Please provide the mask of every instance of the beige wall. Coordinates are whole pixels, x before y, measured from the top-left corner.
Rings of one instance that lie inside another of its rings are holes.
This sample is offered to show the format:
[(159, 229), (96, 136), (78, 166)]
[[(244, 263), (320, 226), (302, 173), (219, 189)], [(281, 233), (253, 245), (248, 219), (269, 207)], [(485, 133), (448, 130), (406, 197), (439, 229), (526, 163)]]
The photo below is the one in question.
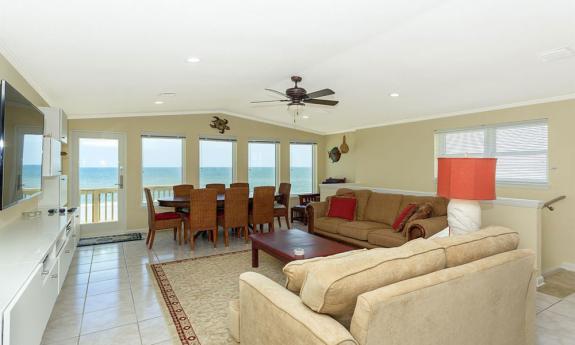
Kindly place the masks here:
[(284, 127), (277, 126), (230, 116), (226, 115), (220, 116), (229, 120), (229, 125), (231, 129), (221, 136), (217, 130), (208, 127), (213, 115), (198, 115), (155, 116), (97, 119), (69, 120), (69, 131), (80, 130), (121, 132), (127, 134), (127, 169), (125, 179), (127, 198), (127, 229), (141, 229), (147, 227), (147, 221), (146, 210), (141, 202), (142, 185), (141, 176), (141, 133), (176, 134), (185, 135), (187, 139), (185, 152), (186, 166), (186, 181), (198, 186), (199, 162), (199, 144), (198, 140), (199, 136), (218, 137), (234, 137), (237, 141), (237, 181), (247, 181), (248, 155), (248, 139), (276, 139), (280, 141), (280, 181), (289, 183), (289, 143), (293, 140), (314, 142), (318, 143), (317, 152), (318, 181), (323, 179), (324, 175), (326, 151), (322, 136)]
[[(329, 158), (326, 158), (326, 177), (341, 178), (346, 178), (346, 182), (355, 182), (356, 167), (355, 166), (358, 154), (356, 142), (356, 133), (346, 133), (346, 142), (349, 147), (349, 152), (346, 154), (342, 154), (340, 160), (334, 164)], [(326, 151), (325, 155), (334, 147), (340, 147), (343, 140), (343, 134), (339, 135), (331, 135), (325, 137), (325, 145)]]
[[(427, 191), (435, 192), (434, 173), (434, 130), (464, 127), (532, 119), (548, 118), (549, 130), (549, 149), (550, 183), (548, 188), (513, 187), (498, 188), (498, 196), (503, 197), (547, 200), (560, 195), (568, 195), (567, 199), (557, 204), (555, 212), (543, 211), (543, 271), (554, 268), (564, 263), (575, 263), (575, 211), (575, 165), (575, 100), (569, 100), (465, 115), (424, 121), (359, 130), (347, 135), (355, 137), (350, 159), (354, 164), (337, 164), (326, 163), (326, 175), (355, 176), (355, 182), (367, 185), (410, 190)], [(326, 138), (327, 148), (333, 143), (341, 140), (341, 135), (331, 135)], [(341, 161), (349, 158), (344, 156)]]
[[(29, 100), (37, 106), (48, 106), (46, 102), (5, 58), (0, 54), (0, 79), (6, 80)], [(0, 211), (0, 228), (4, 227), (8, 223), (21, 216), (21, 212), (37, 208), (37, 197), (30, 200), (25, 201), (15, 206), (5, 209), (7, 210)]]

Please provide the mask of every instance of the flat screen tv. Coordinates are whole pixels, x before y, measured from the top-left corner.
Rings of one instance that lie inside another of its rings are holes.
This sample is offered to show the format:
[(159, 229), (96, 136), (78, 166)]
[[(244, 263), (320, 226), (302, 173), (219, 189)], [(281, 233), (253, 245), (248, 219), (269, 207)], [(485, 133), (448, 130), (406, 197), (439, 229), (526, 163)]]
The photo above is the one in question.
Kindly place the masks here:
[(44, 121), (44, 116), (42, 112), (22, 95), (6, 81), (0, 80), (0, 186), (1, 190), (0, 197), (0, 209), (4, 209), (13, 205), (24, 199), (30, 198), (41, 192), (42, 182), (42, 160)]

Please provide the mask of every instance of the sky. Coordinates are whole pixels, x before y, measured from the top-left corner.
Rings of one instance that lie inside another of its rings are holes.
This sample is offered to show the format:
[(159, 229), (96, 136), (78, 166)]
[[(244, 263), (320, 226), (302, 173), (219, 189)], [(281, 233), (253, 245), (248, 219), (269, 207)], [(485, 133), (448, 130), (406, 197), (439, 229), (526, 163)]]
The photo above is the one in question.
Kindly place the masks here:
[(23, 165), (40, 165), (42, 162), (42, 150), (37, 148), (42, 148), (42, 143), (43, 139), (42, 135), (31, 135), (28, 134), (24, 135), (23, 148)]

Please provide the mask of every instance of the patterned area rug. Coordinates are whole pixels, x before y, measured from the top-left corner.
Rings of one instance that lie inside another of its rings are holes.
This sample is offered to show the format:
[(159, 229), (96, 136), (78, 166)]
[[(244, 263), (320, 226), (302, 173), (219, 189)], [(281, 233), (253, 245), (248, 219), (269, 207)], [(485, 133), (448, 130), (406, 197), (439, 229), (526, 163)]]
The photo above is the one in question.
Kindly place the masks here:
[(172, 318), (181, 341), (182, 345), (233, 345), (237, 344), (229, 335), (227, 327), (228, 302), (239, 297), (239, 277), (242, 272), (253, 271), (260, 273), (281, 284), (285, 281), (282, 271), (284, 264), (278, 260), (260, 251), (260, 262), (258, 268), (251, 268), (251, 251), (236, 252), (151, 265), (161, 291), (162, 296)]
[(79, 240), (78, 247), (97, 245), (113, 243), (133, 241), (142, 240), (143, 238), (141, 233), (129, 233), (127, 234), (115, 235), (94, 237), (86, 238), (82, 238)]

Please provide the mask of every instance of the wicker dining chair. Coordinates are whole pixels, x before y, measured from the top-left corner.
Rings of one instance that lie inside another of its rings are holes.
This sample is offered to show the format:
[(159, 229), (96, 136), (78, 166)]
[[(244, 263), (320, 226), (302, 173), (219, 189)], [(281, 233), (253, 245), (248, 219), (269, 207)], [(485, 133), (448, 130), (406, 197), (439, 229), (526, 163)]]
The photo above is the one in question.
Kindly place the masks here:
[(177, 197), (188, 197), (190, 194), (190, 190), (194, 189), (194, 185), (190, 184), (183, 184), (179, 185), (175, 185), (171, 188), (173, 188), (173, 195)]
[(217, 247), (217, 236), (218, 232), (217, 217), (217, 190), (206, 188), (204, 189), (194, 189), (190, 191), (190, 211), (187, 218), (185, 218), (185, 227), (189, 237), (191, 250), (195, 250), (195, 234), (202, 231), (211, 231), (214, 248)]
[(230, 184), (230, 188), (244, 187), (249, 189), (249, 183), (243, 182), (235, 182), (237, 183), (232, 183)]
[[(172, 187), (173, 191), (173, 195), (176, 197), (189, 197), (190, 190), (194, 189), (194, 185), (188, 184), (182, 184), (180, 185), (175, 185)], [(186, 213), (190, 211), (186, 208), (177, 207), (175, 210), (177, 212), (181, 212)]]
[(176, 212), (170, 212), (156, 213), (155, 210), (152, 194), (149, 188), (144, 188), (146, 198), (148, 214), (148, 224), (149, 228), (148, 235), (145, 242), (150, 250), (152, 248), (156, 231), (173, 229), (174, 233), (174, 240), (178, 234), (179, 236), (179, 244), (182, 244), (182, 215)]
[(206, 186), (205, 188), (209, 189), (213, 189), (217, 190), (217, 194), (224, 194), (226, 189), (225, 184), (215, 183), (211, 183), (213, 184), (206, 184)]
[(281, 229), (281, 217), (284, 217), (286, 221), (288, 230), (290, 228), (289, 213), (289, 203), (291, 188), (291, 183), (280, 183), (279, 190), (280, 198), (281, 198), (279, 202), (274, 204), (274, 215), (277, 219)]
[(267, 186), (260, 187), (255, 187), (254, 190), (252, 206), (250, 212), (249, 221), (253, 226), (254, 231), (256, 231), (256, 226), (260, 225), (260, 231), (263, 232), (263, 225), (268, 223), (269, 231), (274, 231), (274, 201), (275, 187)]
[(242, 187), (235, 188), (230, 188), (225, 190), (225, 200), (223, 212), (218, 213), (218, 224), (223, 227), (224, 235), (224, 243), (227, 248), (229, 245), (229, 235), (228, 231), (231, 229), (238, 229), (243, 233), (246, 243), (248, 242), (248, 224), (249, 202), (249, 192), (248, 188)]

